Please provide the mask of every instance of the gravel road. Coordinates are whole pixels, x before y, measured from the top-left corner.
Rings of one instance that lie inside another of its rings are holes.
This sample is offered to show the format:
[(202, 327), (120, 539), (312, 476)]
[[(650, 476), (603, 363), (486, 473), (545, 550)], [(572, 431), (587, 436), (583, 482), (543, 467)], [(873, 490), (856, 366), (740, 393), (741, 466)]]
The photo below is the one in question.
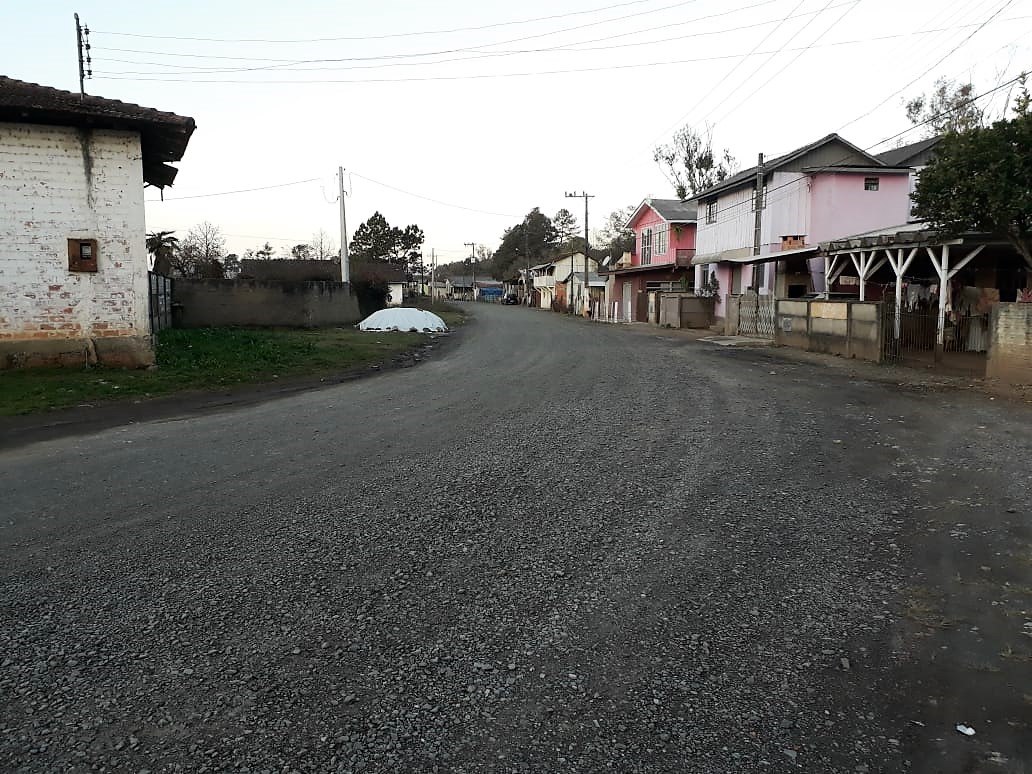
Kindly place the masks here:
[[(1032, 772), (1032, 534), (1029, 508), (1032, 410), (975, 394), (904, 389), (761, 350), (726, 350), (654, 330), (605, 326), (515, 307), (481, 306), (457, 343), (418, 367), (213, 414), (142, 423), (0, 451), (0, 771), (502, 772)], [(977, 728), (973, 738), (955, 732), (957, 722)]]

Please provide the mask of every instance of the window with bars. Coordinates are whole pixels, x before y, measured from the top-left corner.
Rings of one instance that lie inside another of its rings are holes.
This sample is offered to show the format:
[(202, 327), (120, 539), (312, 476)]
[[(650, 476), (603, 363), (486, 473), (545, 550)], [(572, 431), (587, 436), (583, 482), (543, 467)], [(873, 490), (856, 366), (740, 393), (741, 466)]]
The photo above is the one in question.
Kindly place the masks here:
[(640, 261), (641, 265), (650, 265), (652, 261), (652, 229), (647, 228), (642, 230), (641, 239)]
[(706, 221), (709, 225), (717, 222), (717, 201), (712, 201), (707, 203), (706, 208)]
[(880, 186), (880, 179), (877, 177), (866, 177), (864, 183), (864, 191), (878, 191)]

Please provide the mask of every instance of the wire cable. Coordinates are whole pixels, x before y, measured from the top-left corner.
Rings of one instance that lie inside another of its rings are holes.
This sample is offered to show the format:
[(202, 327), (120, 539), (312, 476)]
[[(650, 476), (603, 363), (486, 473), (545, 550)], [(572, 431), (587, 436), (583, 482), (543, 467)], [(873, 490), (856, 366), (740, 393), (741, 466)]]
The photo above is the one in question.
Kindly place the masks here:
[(303, 180), (246, 189), (184, 196), (166, 199), (155, 199), (145, 200), (148, 202), (171, 202), (192, 199), (215, 197), (229, 195), (267, 190), (281, 188), (315, 182), (319, 182), (320, 178), (312, 178)]

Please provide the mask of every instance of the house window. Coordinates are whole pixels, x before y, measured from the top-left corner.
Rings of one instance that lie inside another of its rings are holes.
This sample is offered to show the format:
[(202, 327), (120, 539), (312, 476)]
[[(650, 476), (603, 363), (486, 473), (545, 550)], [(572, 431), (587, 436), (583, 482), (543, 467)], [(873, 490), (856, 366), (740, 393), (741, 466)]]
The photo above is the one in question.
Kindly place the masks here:
[(712, 224), (716, 223), (717, 217), (717, 201), (712, 201), (707, 203), (706, 208), (706, 221), (708, 224)]
[(643, 229), (641, 236), (641, 246), (640, 259), (641, 265), (647, 265), (651, 264), (652, 256), (652, 229)]
[(665, 224), (658, 228), (655, 233), (655, 245), (653, 251), (654, 255), (665, 255), (668, 248), (668, 232), (669, 226)]
[(864, 189), (867, 191), (878, 191), (880, 181), (878, 177), (866, 177), (864, 183)]

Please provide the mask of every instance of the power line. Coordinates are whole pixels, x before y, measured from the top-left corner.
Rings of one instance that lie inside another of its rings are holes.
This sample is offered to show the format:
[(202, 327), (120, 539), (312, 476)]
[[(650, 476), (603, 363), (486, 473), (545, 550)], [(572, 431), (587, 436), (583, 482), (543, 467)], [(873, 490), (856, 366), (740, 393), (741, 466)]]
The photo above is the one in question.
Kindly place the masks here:
[[(1020, 80), (1022, 76), (1020, 75), (997, 85), (991, 89), (932, 116), (908, 128), (872, 144), (863, 150), (867, 153), (880, 146), (914, 131), (991, 94), (995, 93)], [(840, 163), (849, 160), (851, 156), (845, 156), (835, 161), (816, 167), (814, 171), (826, 171), (833, 168)], [(717, 210), (716, 214), (752, 205), (752, 198)], [(771, 194), (784, 188), (798, 184), (799, 180), (792, 180), (767, 189), (767, 195)], [(775, 201), (767, 198), (766, 203)]]
[(493, 23), (484, 25), (438, 30), (427, 30), (402, 33), (391, 33), (367, 36), (350, 36), (298, 39), (273, 39), (219, 38), (175, 36), (97, 30), (95, 34), (167, 40), (184, 40), (206, 42), (249, 43), (282, 43), (286, 44), (343, 41), (377, 40), (418, 36), (436, 35), (470, 31), (478, 31), (493, 28), (526, 24), (600, 12), (633, 5), (640, 5), (654, 0), (632, 0), (630, 1), (586, 10), (520, 20)]
[(358, 173), (351, 171), (350, 174), (379, 186), (416, 198), (425, 200), (439, 205), (487, 215), (509, 218), (519, 218), (520, 216), (505, 213), (493, 212), (442, 201), (430, 197), (405, 190), (376, 180)]
[(277, 184), (253, 188), (203, 194), (183, 196), (170, 199), (155, 199), (145, 200), (148, 202), (168, 202), (185, 200), (190, 199), (205, 198), (260, 191), (304, 184), (313, 182), (317, 182), (320, 178), (309, 179), (285, 183)]
[[(861, 0), (856, 0), (836, 20), (812, 41), (810, 45), (800, 51), (782, 67), (775, 72), (757, 88), (750, 92), (747, 96), (721, 115), (719, 119), (714, 119), (714, 125), (725, 119), (759, 92), (806, 53), (812, 49), (817, 41), (826, 35), (860, 4)], [(819, 13), (804, 26), (800, 33), (823, 13), (831, 8), (832, 0), (830, 0)], [(769, 62), (773, 59), (773, 55), (766, 61)], [(754, 73), (760, 72), (760, 67)]]
[(841, 128), (850, 126), (883, 106), (893, 98), (912, 86), (927, 75), (974, 37), (979, 32), (1008, 7), (1013, 4), (1014, 0), (1006, 0), (992, 15), (979, 25), (976, 29), (957, 45), (951, 49), (917, 77), (898, 90), (888, 96), (865, 114), (853, 119)]
[[(440, 60), (432, 62), (387, 62), (383, 64), (333, 68), (300, 68), (296, 65), (372, 61), (403, 58), (418, 58), (437, 55), (443, 52), (337, 58), (279, 59), (213, 56), (186, 54), (180, 55), (200, 58), (227, 59), (273, 63), (257, 67), (221, 68), (210, 65), (180, 65), (175, 63), (151, 62), (105, 58), (108, 61), (192, 70), (198, 73), (226, 73), (291, 68), (287, 71), (367, 69), (396, 66), (422, 66), (498, 57), (542, 53), (572, 53), (642, 46), (724, 34), (772, 24), (778, 20), (771, 20), (717, 30), (694, 32), (684, 35), (651, 40), (612, 44), (603, 47), (575, 48), (686, 25), (739, 13), (775, 3), (780, 0), (762, 0), (751, 5), (697, 17), (683, 21), (649, 27), (597, 38), (538, 48), (492, 51), (482, 51), (485, 46), (456, 49), (457, 53), (467, 53), (471, 56)], [(94, 50), (151, 54), (166, 56), (181, 56), (173, 53), (144, 50), (95, 47)], [(155, 73), (121, 73), (117, 74), (159, 74)], [(812, 11), (798, 16), (812, 15)]]
[(729, 54), (705, 57), (619, 65), (610, 65), (594, 67), (503, 73), (478, 73), (474, 74), (392, 78), (310, 79), (207, 79), (168, 77), (141, 77), (103, 74), (95, 72), (95, 77), (107, 80), (126, 80), (140, 82), (173, 82), (203, 84), (301, 85), (308, 84), (364, 84), (475, 80), (600, 72), (705, 63), (749, 57), (755, 54), (786, 53), (883, 41), (927, 33), (920, 31), (911, 33), (904, 33), (789, 48), (781, 48), (769, 51)]

